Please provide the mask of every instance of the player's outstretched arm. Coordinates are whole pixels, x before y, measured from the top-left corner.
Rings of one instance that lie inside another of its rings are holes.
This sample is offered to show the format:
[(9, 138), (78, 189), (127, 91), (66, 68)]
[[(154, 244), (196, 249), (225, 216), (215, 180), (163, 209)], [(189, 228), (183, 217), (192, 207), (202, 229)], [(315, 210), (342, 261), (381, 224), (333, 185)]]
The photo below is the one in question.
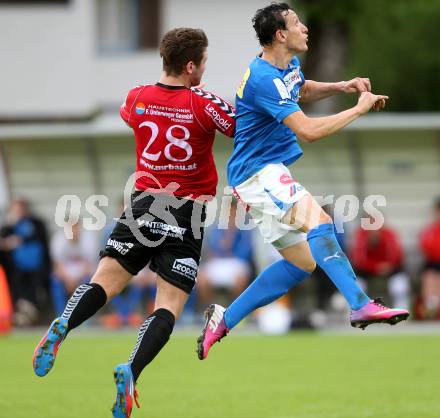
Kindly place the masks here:
[(370, 92), (363, 92), (359, 97), (358, 102), (354, 107), (339, 113), (330, 116), (320, 117), (308, 117), (302, 111), (298, 111), (287, 116), (283, 121), (299, 138), (308, 142), (313, 142), (332, 134), (336, 133), (363, 114), (367, 113), (371, 109), (379, 110), (384, 108), (388, 96), (380, 95), (376, 95)]
[(300, 102), (305, 103), (321, 100), (339, 93), (361, 93), (365, 91), (371, 91), (371, 84), (368, 78), (357, 77), (348, 81), (343, 81), (331, 83), (319, 82), (312, 80), (306, 80), (300, 91)]

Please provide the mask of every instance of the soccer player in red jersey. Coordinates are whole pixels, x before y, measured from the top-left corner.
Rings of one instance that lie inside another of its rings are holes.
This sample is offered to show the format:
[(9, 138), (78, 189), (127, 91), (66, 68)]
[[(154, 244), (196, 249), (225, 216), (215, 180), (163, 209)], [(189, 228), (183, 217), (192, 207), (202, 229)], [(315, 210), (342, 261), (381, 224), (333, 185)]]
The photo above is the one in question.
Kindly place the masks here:
[(141, 372), (154, 358), (168, 341), (176, 320), (181, 313), (196, 280), (202, 242), (206, 200), (215, 195), (217, 179), (212, 150), (216, 130), (232, 138), (235, 129), (234, 108), (221, 98), (198, 88), (206, 65), (208, 40), (202, 29), (178, 28), (168, 32), (161, 41), (160, 52), (163, 62), (163, 72), (158, 83), (136, 87), (130, 91), (120, 111), (122, 119), (133, 129), (136, 140), (136, 175), (135, 190), (131, 197), (131, 202), (120, 218), (101, 254), (101, 260), (91, 282), (78, 287), (68, 302), (63, 315), (55, 320), (35, 350), (33, 362), (35, 373), (43, 377), (52, 369), (59, 346), (68, 333), (93, 315), (113, 297), (122, 291), (134, 275), (147, 265), (157, 274), (157, 291), (154, 311), (141, 326), (136, 344), (127, 363), (116, 366), (114, 372), (117, 394), (113, 410), (113, 417), (129, 417), (136, 397), (135, 384)]

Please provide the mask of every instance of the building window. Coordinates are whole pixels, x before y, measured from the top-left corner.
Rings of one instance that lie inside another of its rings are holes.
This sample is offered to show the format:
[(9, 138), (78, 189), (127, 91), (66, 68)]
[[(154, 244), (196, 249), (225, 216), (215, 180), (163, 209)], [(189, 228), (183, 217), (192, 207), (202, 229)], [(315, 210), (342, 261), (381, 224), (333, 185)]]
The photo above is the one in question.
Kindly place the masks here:
[(159, 36), (160, 4), (160, 0), (97, 0), (97, 35), (98, 51), (104, 53), (109, 53), (133, 51), (151, 48), (157, 48), (159, 44)]

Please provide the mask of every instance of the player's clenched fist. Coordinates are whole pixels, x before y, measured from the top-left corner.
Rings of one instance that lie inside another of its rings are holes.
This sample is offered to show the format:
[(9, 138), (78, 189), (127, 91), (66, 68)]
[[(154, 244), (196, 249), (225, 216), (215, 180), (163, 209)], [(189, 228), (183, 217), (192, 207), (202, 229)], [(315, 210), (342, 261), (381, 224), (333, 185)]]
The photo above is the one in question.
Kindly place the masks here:
[(342, 82), (344, 83), (342, 89), (343, 93), (354, 93), (359, 92), (359, 93), (367, 91), (371, 91), (371, 83), (369, 79), (370, 78), (365, 78), (357, 77), (353, 79), (348, 81)]
[(362, 114), (367, 113), (370, 109), (379, 110), (384, 109), (386, 101), (389, 97), (384, 95), (376, 95), (370, 92), (362, 92), (359, 97), (357, 107)]

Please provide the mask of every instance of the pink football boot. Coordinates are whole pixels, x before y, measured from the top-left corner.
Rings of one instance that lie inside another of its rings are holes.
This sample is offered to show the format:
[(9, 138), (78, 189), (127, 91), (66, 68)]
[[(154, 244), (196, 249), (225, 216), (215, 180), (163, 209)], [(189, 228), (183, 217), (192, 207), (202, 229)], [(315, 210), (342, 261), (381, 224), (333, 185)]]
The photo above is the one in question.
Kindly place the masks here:
[(205, 359), (208, 355), (209, 350), (213, 344), (225, 337), (229, 331), (226, 327), (223, 316), (226, 309), (220, 305), (212, 304), (205, 310), (205, 324), (201, 334), (197, 341), (197, 348), (198, 358), (201, 360)]
[(406, 320), (409, 316), (409, 311), (402, 309), (395, 309), (385, 306), (380, 298), (376, 298), (360, 309), (358, 310), (352, 310), (350, 318), (352, 327), (364, 329), (369, 325), (375, 323), (387, 323), (391, 325), (394, 325), (401, 321)]

